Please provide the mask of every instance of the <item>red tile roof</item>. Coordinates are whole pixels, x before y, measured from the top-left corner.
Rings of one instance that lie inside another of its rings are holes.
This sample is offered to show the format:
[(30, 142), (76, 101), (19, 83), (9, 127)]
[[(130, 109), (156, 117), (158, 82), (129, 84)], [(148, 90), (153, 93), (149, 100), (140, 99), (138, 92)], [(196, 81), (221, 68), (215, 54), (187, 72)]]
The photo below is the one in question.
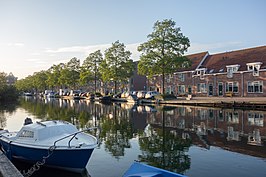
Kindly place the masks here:
[(188, 68), (184, 68), (178, 69), (177, 73), (178, 72), (187, 71), (194, 71), (198, 66), (203, 59), (206, 55), (207, 54), (209, 53), (207, 52), (203, 52), (194, 54), (188, 55), (185, 56), (191, 61), (191, 66)]
[(223, 69), (223, 72), (226, 72), (226, 66), (229, 65), (240, 65), (240, 67), (237, 71), (246, 71), (247, 69), (246, 63), (258, 62), (262, 62), (261, 69), (266, 69), (266, 46), (260, 46), (262, 47), (258, 47), (240, 50), (211, 55), (209, 55), (200, 67), (201, 68), (207, 68), (208, 70), (209, 71), (213, 69), (212, 73), (219, 73), (220, 70)]

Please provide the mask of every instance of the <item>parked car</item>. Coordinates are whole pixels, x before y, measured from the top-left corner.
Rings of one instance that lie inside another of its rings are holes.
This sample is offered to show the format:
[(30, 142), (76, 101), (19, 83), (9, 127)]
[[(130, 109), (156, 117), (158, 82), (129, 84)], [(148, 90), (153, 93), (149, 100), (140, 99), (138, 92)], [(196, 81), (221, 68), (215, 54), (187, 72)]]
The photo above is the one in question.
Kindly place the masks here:
[(145, 98), (145, 93), (146, 95), (147, 91), (138, 91), (137, 96), (140, 100), (141, 99)]
[(121, 98), (126, 98), (130, 95), (132, 95), (133, 91), (126, 91), (121, 94)]
[(153, 96), (159, 95), (159, 92), (155, 91), (148, 91), (145, 95), (145, 99), (152, 99), (155, 97)]

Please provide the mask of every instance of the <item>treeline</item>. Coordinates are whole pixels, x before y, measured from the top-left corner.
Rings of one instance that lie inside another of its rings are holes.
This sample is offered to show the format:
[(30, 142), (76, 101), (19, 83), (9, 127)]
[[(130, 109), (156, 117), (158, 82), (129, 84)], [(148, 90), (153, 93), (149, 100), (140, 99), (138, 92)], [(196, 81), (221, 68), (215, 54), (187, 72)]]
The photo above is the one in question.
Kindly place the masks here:
[[(114, 88), (116, 93), (116, 86), (117, 82), (122, 83), (127, 83), (129, 78), (133, 75), (134, 65), (132, 58), (130, 60), (131, 52), (126, 50), (124, 44), (117, 41), (112, 43), (111, 47), (105, 50), (103, 55), (100, 50), (91, 53), (81, 64), (79, 59), (75, 58), (71, 58), (69, 62), (51, 66), (48, 70), (37, 72), (21, 80), (17, 81), (16, 86), (19, 90), (25, 91), (30, 90), (38, 91), (47, 89), (62, 88), (73, 88), (73, 89), (84, 86), (90, 82), (94, 82), (96, 92), (96, 80), (105, 83), (110, 81), (114, 83)], [(152, 33), (147, 36), (148, 40), (139, 46), (138, 50), (141, 54), (138, 64), (138, 74), (150, 77), (157, 75), (161, 75), (162, 84), (162, 94), (164, 92), (165, 83), (164, 85), (165, 76), (170, 75), (177, 71), (180, 68), (189, 67), (191, 63), (184, 55), (190, 45), (189, 39), (182, 34), (180, 28), (175, 27), (176, 23), (171, 20), (164, 20), (162, 21), (157, 21), (154, 25)]]
[(60, 64), (51, 66), (48, 70), (44, 71), (36, 72), (32, 75), (29, 76), (24, 79), (17, 81), (16, 86), (18, 90), (25, 91), (43, 91), (47, 89), (51, 89), (68, 88), (76, 89), (87, 85), (89, 82), (96, 83), (96, 81), (106, 82), (111, 81), (120, 82), (127, 81), (133, 74), (134, 68), (134, 64), (132, 59), (130, 59), (131, 53), (124, 48), (126, 48), (124, 44), (117, 41), (113, 43), (111, 47), (105, 50), (103, 55), (100, 50), (90, 53), (88, 57), (81, 63), (79, 59), (75, 58), (70, 59), (67, 63), (60, 63)]
[(7, 102), (16, 100), (18, 96), (18, 92), (15, 86), (11, 85), (8, 85), (7, 82), (7, 74), (3, 72), (1, 72), (0, 75), (0, 103), (3, 102)]

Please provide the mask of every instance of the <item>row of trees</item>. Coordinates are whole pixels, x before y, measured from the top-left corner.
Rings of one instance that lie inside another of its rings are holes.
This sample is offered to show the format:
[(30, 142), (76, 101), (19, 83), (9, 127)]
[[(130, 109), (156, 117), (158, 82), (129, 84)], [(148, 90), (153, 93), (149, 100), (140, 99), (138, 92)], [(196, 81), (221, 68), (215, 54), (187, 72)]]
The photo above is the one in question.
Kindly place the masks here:
[[(52, 89), (56, 87), (60, 88), (64, 87), (75, 88), (79, 86), (84, 86), (90, 82), (94, 82), (95, 90), (96, 92), (96, 81), (104, 82), (113, 81), (116, 89), (117, 82), (126, 82), (133, 74), (134, 69), (134, 64), (131, 58), (131, 52), (126, 50), (124, 44), (117, 41), (111, 44), (112, 46), (104, 51), (104, 54), (99, 50), (92, 53), (85, 59), (81, 65), (80, 60), (76, 58), (72, 58), (69, 62), (56, 65), (54, 65), (46, 71), (37, 72), (30, 76), (18, 81), (16, 85), (19, 90), (30, 90), (34, 88), (36, 91), (50, 88)], [(175, 27), (176, 23), (171, 20), (164, 20), (162, 21), (157, 21), (154, 25), (152, 33), (147, 36), (148, 40), (139, 46), (138, 50), (141, 54), (138, 66), (138, 74), (149, 77), (160, 74), (162, 75), (162, 82), (163, 94), (164, 92), (164, 81), (165, 75), (174, 73), (178, 68), (190, 66), (190, 62), (183, 55), (190, 45), (189, 39), (182, 34), (180, 28)]]
[(110, 48), (106, 49), (103, 56), (100, 50), (90, 53), (88, 57), (84, 60), (82, 65), (79, 59), (75, 58), (70, 59), (67, 63), (60, 63), (60, 64), (51, 66), (48, 70), (44, 71), (36, 72), (32, 75), (29, 76), (24, 79), (17, 81), (16, 85), (19, 90), (29, 90), (33, 89), (36, 91), (44, 90), (49, 88), (51, 89), (58, 88), (62, 88), (66, 87), (75, 89), (82, 86), (86, 86), (90, 82), (94, 82), (96, 91), (96, 81), (107, 82), (109, 81), (120, 82), (127, 80), (132, 76), (134, 69), (134, 65), (133, 61), (130, 57), (131, 53), (124, 48), (126, 48), (124, 44), (117, 41), (111, 44), (113, 45)]

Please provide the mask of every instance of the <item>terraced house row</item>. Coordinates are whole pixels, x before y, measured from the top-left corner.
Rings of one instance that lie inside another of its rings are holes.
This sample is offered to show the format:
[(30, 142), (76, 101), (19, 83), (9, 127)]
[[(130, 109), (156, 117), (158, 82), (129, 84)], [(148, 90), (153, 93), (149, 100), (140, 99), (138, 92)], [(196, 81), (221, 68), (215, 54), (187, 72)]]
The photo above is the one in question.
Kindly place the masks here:
[[(187, 57), (192, 63), (191, 68), (181, 69), (171, 75), (166, 76), (165, 88), (166, 92), (181, 96), (191, 94), (195, 96), (202, 96), (206, 97), (217, 96), (252, 97), (259, 97), (266, 96), (266, 46), (252, 48), (227, 52), (211, 55), (207, 52), (205, 52), (189, 55)], [(158, 75), (147, 81), (148, 90), (155, 90), (161, 92), (162, 90), (161, 76)]]

